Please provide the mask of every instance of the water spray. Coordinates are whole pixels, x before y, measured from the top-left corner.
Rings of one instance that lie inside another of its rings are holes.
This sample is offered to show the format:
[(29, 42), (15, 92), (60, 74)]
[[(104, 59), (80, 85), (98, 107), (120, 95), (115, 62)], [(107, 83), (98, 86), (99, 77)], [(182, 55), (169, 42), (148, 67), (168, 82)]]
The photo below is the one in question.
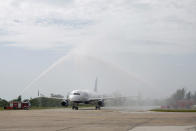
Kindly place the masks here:
[(22, 94), (36, 82), (44, 76), (58, 65), (64, 61), (69, 58), (70, 54), (65, 56), (64, 56), (60, 58), (47, 68), (45, 69), (47, 70), (45, 70), (38, 75), (38, 77), (37, 77), (30, 82), (22, 91), (21, 94)]
[[(63, 62), (67, 59), (72, 55), (75, 54), (73, 55), (78, 55), (77, 53), (72, 53), (74, 52), (70, 53), (67, 55), (60, 58), (47, 68), (42, 72), (34, 79), (23, 89), (21, 94), (22, 94), (28, 89), (36, 82), (39, 80), (49, 72), (55, 68), (55, 67)], [(94, 56), (85, 55), (85, 56), (100, 62), (104, 64), (110, 65), (112, 69), (113, 68), (115, 70), (120, 70), (118, 71), (122, 72), (130, 77), (135, 79), (138, 80), (139, 80), (143, 83), (145, 83), (145, 84), (150, 85), (149, 83), (147, 84), (148, 83), (145, 81), (140, 79), (134, 75), (134, 76), (130, 74), (130, 73), (115, 65), (111, 63), (109, 63), (105, 61)], [(81, 55), (81, 54), (79, 55), (80, 57)]]

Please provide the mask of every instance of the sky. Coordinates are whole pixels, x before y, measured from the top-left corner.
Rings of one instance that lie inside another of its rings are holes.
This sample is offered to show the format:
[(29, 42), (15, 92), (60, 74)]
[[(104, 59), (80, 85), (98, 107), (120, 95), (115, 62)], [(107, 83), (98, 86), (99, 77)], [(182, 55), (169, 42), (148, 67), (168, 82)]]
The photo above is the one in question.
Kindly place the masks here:
[(95, 78), (98, 77), (98, 89), (100, 93), (113, 94), (117, 94), (129, 96), (134, 96), (140, 94), (145, 98), (165, 98), (172, 94), (177, 88), (184, 88), (187, 90), (196, 91), (196, 60), (196, 0), (166, 0), (162, 1), (158, 0), (61, 0), (7, 0), (5, 1), (0, 1), (0, 98), (11, 100), (21, 94), (25, 98), (36, 97), (38, 89), (43, 94), (48, 96), (51, 93), (66, 95), (70, 91), (74, 89), (82, 89), (93, 90)]

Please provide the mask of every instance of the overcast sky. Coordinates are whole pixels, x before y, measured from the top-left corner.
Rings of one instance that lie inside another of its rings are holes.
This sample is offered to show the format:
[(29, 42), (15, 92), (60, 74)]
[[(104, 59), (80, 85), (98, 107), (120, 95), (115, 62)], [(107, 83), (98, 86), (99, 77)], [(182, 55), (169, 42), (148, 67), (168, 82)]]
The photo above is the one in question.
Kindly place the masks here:
[(168, 96), (177, 89), (185, 87), (188, 90), (196, 91), (196, 0), (190, 0), (123, 0), (41, 0), (7, 0), (5, 1), (0, 1), (0, 98), (13, 99), (22, 93), (25, 98), (36, 97), (38, 88), (44, 94), (56, 93), (66, 95), (67, 92), (73, 89), (85, 89), (92, 90), (94, 85), (95, 78), (98, 77), (98, 86), (100, 93), (116, 93), (128, 95), (136, 95), (139, 93), (144, 97), (163, 98)]

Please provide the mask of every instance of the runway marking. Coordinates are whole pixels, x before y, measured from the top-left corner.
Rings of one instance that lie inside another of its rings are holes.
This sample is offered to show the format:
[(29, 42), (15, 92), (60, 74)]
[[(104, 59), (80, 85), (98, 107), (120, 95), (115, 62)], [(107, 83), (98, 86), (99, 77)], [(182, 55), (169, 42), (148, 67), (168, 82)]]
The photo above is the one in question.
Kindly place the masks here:
[(194, 126), (195, 127), (191, 126), (140, 126), (142, 127), (137, 127), (130, 131), (145, 131), (143, 130), (148, 131), (158, 131), (156, 130), (163, 131), (196, 131), (196, 127)]

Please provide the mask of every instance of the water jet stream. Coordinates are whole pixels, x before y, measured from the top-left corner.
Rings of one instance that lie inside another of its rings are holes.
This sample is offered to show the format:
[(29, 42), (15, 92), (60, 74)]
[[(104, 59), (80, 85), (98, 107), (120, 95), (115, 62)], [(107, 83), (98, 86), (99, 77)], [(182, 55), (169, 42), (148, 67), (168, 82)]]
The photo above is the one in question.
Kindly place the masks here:
[[(122, 73), (127, 75), (127, 77), (131, 78), (129, 79), (134, 79), (138, 81), (140, 83), (142, 83), (149, 86), (150, 85), (149, 83), (145, 81), (140, 78), (139, 78), (135, 75), (131, 74), (120, 67), (113, 64), (114, 63), (109, 63), (102, 59), (98, 58), (94, 56), (84, 55), (72, 53), (69, 53), (69, 54), (60, 58), (51, 65), (45, 70), (42, 72), (34, 79), (23, 89), (21, 94), (22, 94), (28, 89), (36, 82), (39, 80), (48, 73), (55, 68), (55, 67), (63, 62), (72, 56), (75, 56), (76, 58), (74, 64), (75, 62), (77, 66), (81, 66), (80, 65), (82, 61), (78, 61), (82, 58), (81, 57), (89, 59), (92, 61), (92, 60), (97, 61), (97, 62), (107, 66), (107, 65), (110, 66), (110, 70), (111, 69), (122, 72)], [(79, 69), (82, 70), (83, 70), (83, 68)], [(96, 73), (95, 75), (97, 75)]]
[(62, 62), (66, 59), (69, 59), (67, 58), (71, 55), (68, 55), (64, 56), (60, 58), (51, 65), (45, 70), (38, 75), (39, 76), (34, 79), (23, 89), (21, 94), (22, 94), (36, 82), (45, 75), (53, 69)]

